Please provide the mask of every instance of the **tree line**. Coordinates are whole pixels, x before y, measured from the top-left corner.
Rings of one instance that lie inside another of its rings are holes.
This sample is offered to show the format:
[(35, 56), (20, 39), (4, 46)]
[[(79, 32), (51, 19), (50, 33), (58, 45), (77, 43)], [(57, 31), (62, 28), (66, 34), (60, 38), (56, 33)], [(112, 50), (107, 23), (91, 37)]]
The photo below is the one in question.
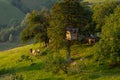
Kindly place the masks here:
[(54, 4), (50, 11), (45, 9), (39, 12), (40, 11), (33, 11), (28, 15), (28, 23), (27, 23), (25, 28), (22, 32), (21, 35), (21, 39), (26, 42), (26, 41), (33, 40), (33, 38), (35, 42), (44, 42), (45, 44), (49, 43), (52, 48), (54, 48), (59, 49), (64, 47), (67, 46), (66, 39), (66, 35), (65, 37), (66, 32), (65, 29), (69, 26), (71, 26), (75, 28), (79, 28), (79, 34), (84, 34), (89, 35), (87, 34), (92, 33), (93, 34), (98, 32), (101, 33), (100, 37), (100, 41), (94, 45), (92, 53), (94, 53), (94, 59), (100, 63), (100, 64), (109, 63), (109, 64), (114, 63), (120, 62), (120, 46), (118, 45), (120, 42), (119, 38), (120, 36), (120, 24), (120, 20), (119, 16), (120, 10), (120, 3), (118, 0), (112, 1), (114, 0), (109, 1), (105, 1), (105, 2), (93, 5), (92, 7), (84, 5), (77, 0), (64, 0)]
[[(79, 28), (79, 30), (78, 34), (82, 34), (87, 35), (90, 33), (94, 34), (98, 32), (101, 33), (99, 42), (96, 43), (93, 47), (92, 53), (94, 53), (94, 59), (100, 63), (100, 64), (107, 63), (116, 63), (120, 61), (120, 46), (118, 45), (120, 42), (119, 38), (120, 36), (119, 30), (120, 28), (120, 19), (119, 15), (120, 11), (120, 3), (118, 0), (112, 1), (114, 0), (108, 1), (106, 1), (102, 3), (96, 4), (92, 6), (88, 6), (77, 0), (62, 0), (64, 1), (57, 2), (54, 4), (50, 10), (46, 9), (45, 8), (40, 11), (34, 10), (26, 15), (21, 24), (23, 26), (20, 31), (22, 31), (20, 35), (23, 42), (28, 42), (32, 40), (33, 41), (38, 43), (40, 42), (44, 42), (46, 47), (49, 42), (49, 46), (50, 46), (57, 49), (65, 47), (67, 43), (66, 40), (66, 31), (65, 29), (69, 26), (71, 26), (75, 28)], [(9, 39), (7, 35), (7, 37), (10, 41), (12, 40), (11, 38), (13, 34), (9, 34)]]

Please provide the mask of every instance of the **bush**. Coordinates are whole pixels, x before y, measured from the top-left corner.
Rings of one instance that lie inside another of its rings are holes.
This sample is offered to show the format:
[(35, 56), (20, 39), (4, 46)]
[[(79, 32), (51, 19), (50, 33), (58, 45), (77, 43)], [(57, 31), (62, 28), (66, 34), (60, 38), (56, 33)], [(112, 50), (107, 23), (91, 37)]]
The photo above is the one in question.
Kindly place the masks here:
[(52, 71), (53, 73), (57, 73), (62, 70), (63, 72), (67, 73), (67, 70), (68, 64), (64, 58), (62, 57), (60, 56), (62, 55), (60, 55), (56, 53), (57, 54), (51, 54), (47, 55), (47, 57), (44, 63), (45, 63), (45, 70), (48, 71)]
[(118, 6), (115, 10), (114, 14), (112, 14), (108, 17), (106, 17), (106, 23), (102, 28), (101, 38), (99, 42), (94, 46), (93, 51), (94, 49), (93, 53), (94, 51), (96, 61), (98, 61), (101, 63), (99, 64), (108, 63), (106, 64), (110, 63), (108, 64), (113, 63), (120, 62), (120, 44), (119, 46), (120, 42), (120, 24), (119, 26), (120, 22), (120, 17), (116, 17), (119, 16), (120, 8), (120, 6)]
[(31, 61), (32, 63), (33, 60), (30, 56), (26, 55), (21, 55), (20, 60), (19, 58), (18, 62), (27, 61)]
[(14, 72), (16, 70), (13, 68), (1, 68), (0, 71), (0, 75), (2, 75)]
[(11, 78), (10, 80), (24, 80), (24, 79), (23, 75), (19, 74), (13, 74), (12, 73)]
[(5, 68), (1, 69), (0, 70), (0, 75), (2, 75), (8, 73), (8, 70)]

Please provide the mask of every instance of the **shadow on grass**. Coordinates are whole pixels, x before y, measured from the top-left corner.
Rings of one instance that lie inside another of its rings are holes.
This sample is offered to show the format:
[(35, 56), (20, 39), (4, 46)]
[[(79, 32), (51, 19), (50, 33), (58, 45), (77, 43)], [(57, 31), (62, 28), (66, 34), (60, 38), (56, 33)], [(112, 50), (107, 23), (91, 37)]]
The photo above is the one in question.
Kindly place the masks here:
[(11, 73), (11, 69), (2, 68), (1, 70), (0, 68), (0, 76), (6, 74)]
[(79, 56), (75, 57), (70, 59), (74, 61), (75, 60), (80, 60), (82, 58)]
[(114, 68), (111, 72), (110, 69), (108, 69), (107, 72), (102, 71), (104, 72), (93, 72), (83, 73), (81, 80), (95, 80), (93, 79), (97, 80), (99, 78), (104, 76), (105, 77), (106, 76), (108, 77), (111, 76), (109, 77), (114, 76), (119, 76), (120, 75), (120, 71), (118, 71), (118, 68), (115, 72), (114, 70)]
[(41, 63), (33, 63), (28, 66), (20, 67), (15, 69), (16, 71), (15, 72), (30, 71), (37, 70), (41, 70), (43, 68), (43, 64)]
[(97, 80), (97, 78), (102, 77), (100, 75), (88, 74), (84, 75), (82, 75), (81, 80)]
[(33, 63), (28, 66), (26, 66), (15, 68), (16, 67), (8, 68), (4, 68), (0, 69), (0, 75), (8, 74), (12, 74), (17, 72), (30, 71), (36, 70), (40, 70), (44, 67), (42, 63)]

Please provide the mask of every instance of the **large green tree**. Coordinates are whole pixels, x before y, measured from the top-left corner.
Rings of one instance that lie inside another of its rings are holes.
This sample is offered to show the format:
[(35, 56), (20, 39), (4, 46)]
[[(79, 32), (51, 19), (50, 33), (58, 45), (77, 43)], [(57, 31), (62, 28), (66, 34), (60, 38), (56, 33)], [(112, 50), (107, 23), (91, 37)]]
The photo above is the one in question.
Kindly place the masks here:
[(35, 42), (45, 42), (45, 44), (47, 44), (49, 40), (47, 34), (48, 21), (47, 18), (47, 12), (44, 10), (40, 11), (42, 12), (36, 11), (35, 10), (31, 12), (32, 13), (27, 14), (27, 19), (25, 20), (27, 20), (25, 25), (26, 25), (25, 29), (22, 31), (21, 36), (22, 41), (26, 42), (34, 39)]
[(83, 13), (86, 13), (83, 6), (81, 6), (80, 2), (77, 0), (64, 0), (56, 3), (55, 3), (50, 12), (50, 18), (49, 22), (50, 26), (48, 29), (48, 35), (50, 39), (50, 43), (52, 47), (53, 48), (57, 49), (61, 48), (66, 47), (67, 51), (67, 60), (69, 63), (70, 59), (70, 51), (71, 53), (70, 49), (71, 43), (73, 41), (67, 40), (66, 39), (66, 30), (68, 27), (71, 28), (79, 28), (79, 32), (80, 30), (81, 32), (84, 27), (89, 21), (90, 20), (86, 18), (86, 15), (88, 15)]
[(108, 0), (110, 1), (107, 0), (106, 1), (99, 4), (97, 4), (92, 7), (93, 11), (93, 20), (96, 24), (96, 29), (97, 31), (101, 31), (101, 27), (105, 24), (105, 17), (108, 16), (113, 13), (115, 8), (120, 4), (120, 1), (118, 0)]
[(120, 44), (119, 46), (120, 42), (120, 15), (119, 17), (120, 11), (120, 6), (118, 6), (115, 10), (113, 14), (112, 14), (108, 17), (105, 19), (105, 24), (102, 28), (101, 37), (100, 41), (94, 46), (94, 51), (96, 59), (101, 62), (114, 63), (120, 62)]
[(84, 26), (85, 26), (87, 22), (89, 22), (87, 18), (86, 20), (86, 15), (84, 13), (85, 10), (84, 9), (80, 4), (81, 3), (77, 0), (66, 0), (62, 1), (55, 3), (50, 12), (50, 19), (49, 24), (50, 22), (50, 27), (48, 29), (48, 34), (50, 38), (52, 46), (53, 45), (55, 45), (51, 47), (59, 48), (64, 46), (66, 32), (66, 28), (69, 27), (79, 28), (79, 29), (81, 32)]

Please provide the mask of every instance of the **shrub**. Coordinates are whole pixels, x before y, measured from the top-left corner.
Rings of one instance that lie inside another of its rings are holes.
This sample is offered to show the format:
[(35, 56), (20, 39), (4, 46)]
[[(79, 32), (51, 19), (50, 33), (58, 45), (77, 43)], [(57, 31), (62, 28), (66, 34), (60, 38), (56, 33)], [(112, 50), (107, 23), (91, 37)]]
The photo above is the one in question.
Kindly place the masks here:
[(18, 62), (27, 61), (31, 61), (32, 63), (33, 59), (28, 55), (21, 55), (20, 60), (19, 58)]
[(62, 57), (60, 57), (62, 56), (57, 54), (57, 53), (55, 54), (51, 54), (47, 55), (47, 57), (44, 63), (45, 63), (45, 70), (48, 71), (52, 71), (53, 73), (57, 73), (61, 70), (66, 73), (67, 73), (67, 70), (68, 64), (64, 58)]
[(5, 68), (1, 69), (0, 70), (0, 75), (2, 75), (8, 73), (8, 70)]
[(1, 68), (0, 71), (0, 75), (2, 75), (14, 72), (16, 70), (13, 68)]
[(105, 25), (102, 27), (101, 38), (99, 42), (94, 46), (93, 51), (94, 52), (96, 61), (100, 62), (100, 64), (107, 63), (107, 64), (120, 62), (120, 44), (119, 46), (120, 42), (120, 24), (119, 26), (120, 22), (120, 15), (119, 17), (120, 10), (120, 6), (119, 6), (115, 9), (114, 14), (112, 14), (108, 17), (106, 17)]
[(19, 74), (13, 74), (12, 73), (11, 78), (10, 80), (24, 80), (24, 79), (23, 75)]

